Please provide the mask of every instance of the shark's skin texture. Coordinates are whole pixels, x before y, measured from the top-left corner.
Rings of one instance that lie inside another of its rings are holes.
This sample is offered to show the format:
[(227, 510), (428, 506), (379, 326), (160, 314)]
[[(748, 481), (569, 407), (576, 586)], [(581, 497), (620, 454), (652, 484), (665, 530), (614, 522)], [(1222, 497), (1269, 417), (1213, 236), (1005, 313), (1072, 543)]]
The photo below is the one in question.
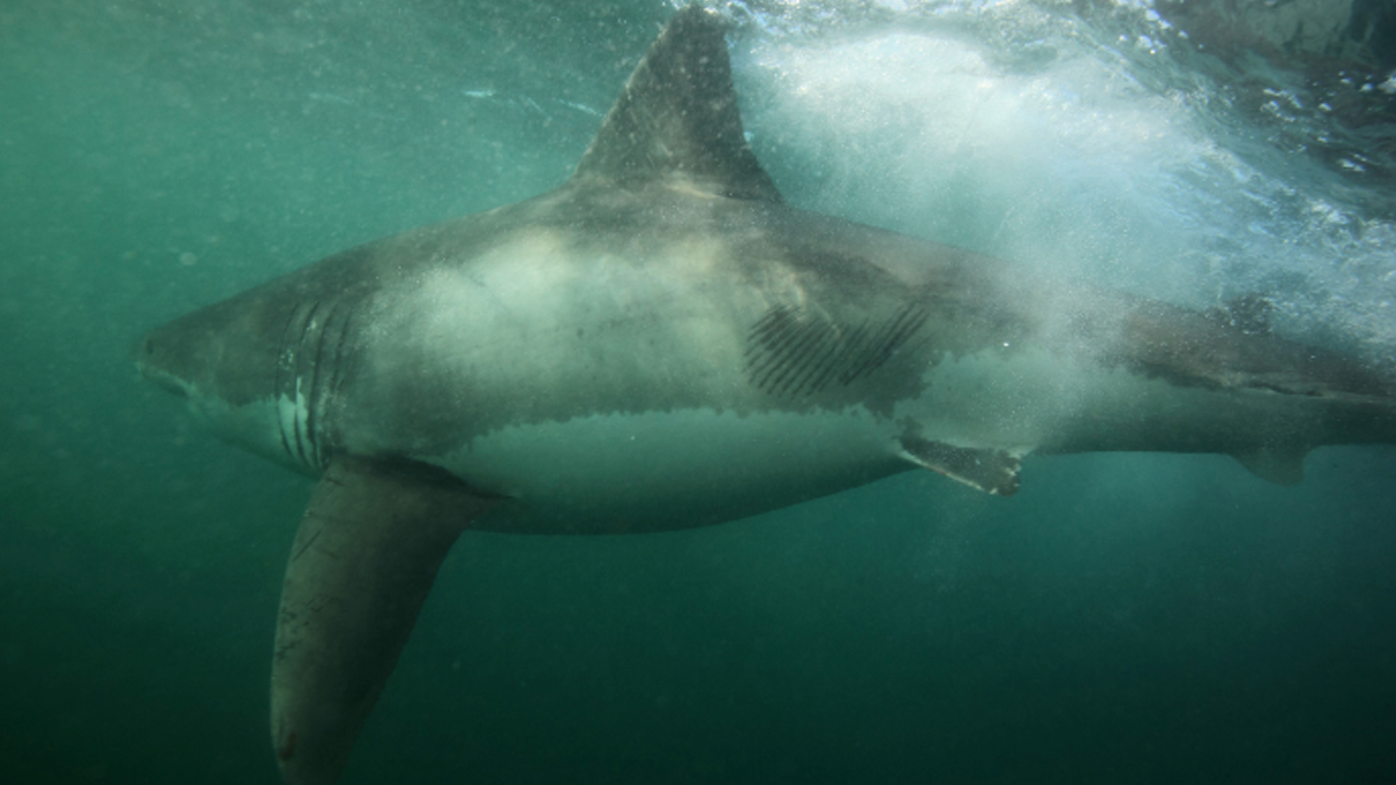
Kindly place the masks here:
[(354, 248), (160, 327), (137, 342), (135, 358), (146, 378), (180, 394), (221, 437), (320, 479), (288, 563), (273, 667), (272, 738), (287, 783), (333, 783), (406, 640), (443, 556), (465, 529), (554, 534), (643, 532), (715, 524), (848, 489), (904, 470), (926, 467), (991, 493), (1010, 495), (1017, 489), (1019, 460), (1030, 453), (1138, 450), (1226, 453), (1268, 480), (1298, 482), (1305, 451), (1322, 444), (1396, 441), (1392, 377), (1346, 358), (1270, 335), (1265, 300), (1253, 297), (1207, 313), (1042, 278), (1007, 262), (787, 206), (744, 141), (720, 21), (693, 6), (679, 13), (638, 67), (570, 181), (536, 198)]

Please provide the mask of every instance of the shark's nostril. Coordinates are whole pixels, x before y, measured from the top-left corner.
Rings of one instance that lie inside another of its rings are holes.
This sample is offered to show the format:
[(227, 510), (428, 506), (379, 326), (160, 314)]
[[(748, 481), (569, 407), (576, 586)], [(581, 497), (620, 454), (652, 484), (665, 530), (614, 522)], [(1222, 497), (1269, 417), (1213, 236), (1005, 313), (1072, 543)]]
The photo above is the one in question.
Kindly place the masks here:
[(153, 338), (147, 335), (141, 337), (131, 345), (128, 351), (128, 358), (137, 364), (142, 366), (154, 358), (156, 351), (155, 344)]

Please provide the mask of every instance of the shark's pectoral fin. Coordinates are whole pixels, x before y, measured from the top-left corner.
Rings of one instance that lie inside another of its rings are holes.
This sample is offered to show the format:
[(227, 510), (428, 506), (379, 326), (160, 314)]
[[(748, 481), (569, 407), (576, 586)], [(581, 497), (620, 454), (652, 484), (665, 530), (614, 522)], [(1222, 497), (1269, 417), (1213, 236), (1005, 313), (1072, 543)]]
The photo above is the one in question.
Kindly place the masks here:
[(273, 741), (284, 779), (289, 783), (332, 783), (341, 771), (356, 736), (390, 674), (448, 550), (469, 522), (488, 511), (496, 501), (473, 494), (460, 484), (411, 469), (337, 457), (323, 475), (301, 523), (287, 567), (275, 640), (271, 692)]
[(1233, 454), (1234, 458), (1244, 467), (1254, 475), (1269, 482), (1286, 486), (1294, 486), (1302, 482), (1304, 474), (1303, 464), (1306, 451), (1298, 448), (1264, 447), (1251, 452)]
[(1021, 456), (1003, 450), (982, 448), (963, 448), (909, 436), (901, 439), (903, 457), (916, 464), (939, 473), (977, 489), (996, 495), (1010, 496), (1017, 492), (1019, 484), (1018, 474)]

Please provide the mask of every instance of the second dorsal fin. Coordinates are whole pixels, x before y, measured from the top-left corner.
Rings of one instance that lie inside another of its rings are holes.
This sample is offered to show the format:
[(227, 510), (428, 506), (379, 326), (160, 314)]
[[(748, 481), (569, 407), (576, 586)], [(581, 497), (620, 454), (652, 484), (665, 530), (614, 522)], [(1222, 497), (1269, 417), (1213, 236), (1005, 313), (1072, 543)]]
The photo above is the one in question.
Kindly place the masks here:
[(633, 189), (653, 183), (666, 183), (730, 198), (782, 201), (781, 196), (747, 144), (740, 119), (722, 22), (716, 15), (696, 5), (688, 7), (675, 16), (638, 65), (579, 164), (573, 181), (602, 181)]

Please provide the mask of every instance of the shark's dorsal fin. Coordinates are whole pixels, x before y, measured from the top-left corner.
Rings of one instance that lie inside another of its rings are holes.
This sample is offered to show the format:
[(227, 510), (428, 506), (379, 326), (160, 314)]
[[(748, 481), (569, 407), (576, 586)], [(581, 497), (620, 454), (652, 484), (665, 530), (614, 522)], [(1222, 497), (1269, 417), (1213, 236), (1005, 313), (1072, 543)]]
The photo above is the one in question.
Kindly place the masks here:
[(782, 197), (746, 142), (737, 104), (722, 22), (716, 15), (698, 6), (690, 6), (675, 16), (635, 69), (575, 171), (573, 182), (601, 181), (632, 189), (659, 182), (724, 197), (782, 202)]

